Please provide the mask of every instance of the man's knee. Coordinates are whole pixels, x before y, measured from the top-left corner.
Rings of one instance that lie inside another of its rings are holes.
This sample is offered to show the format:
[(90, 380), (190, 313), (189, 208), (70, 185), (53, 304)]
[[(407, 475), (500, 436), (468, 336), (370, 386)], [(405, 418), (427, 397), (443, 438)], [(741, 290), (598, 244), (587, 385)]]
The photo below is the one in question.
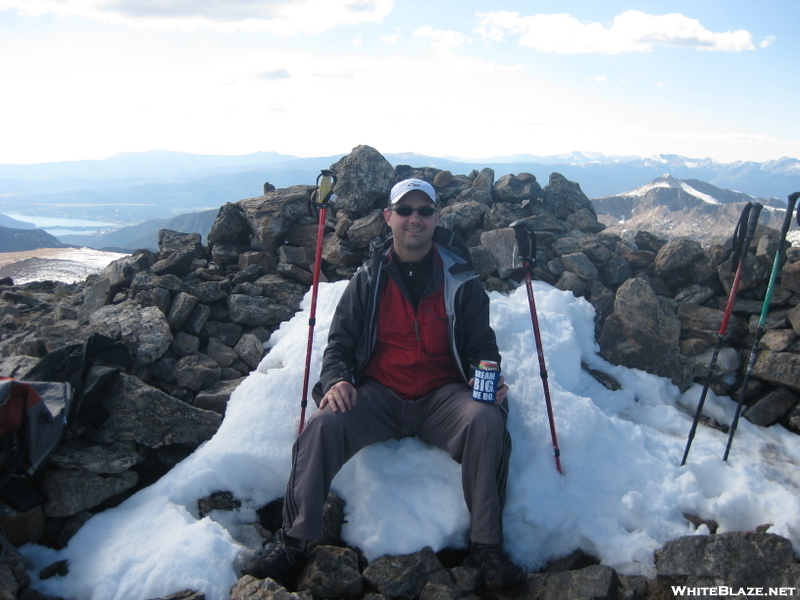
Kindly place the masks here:
[(318, 436), (322, 433), (328, 433), (343, 432), (345, 429), (345, 415), (341, 413), (335, 413), (327, 407), (318, 410), (313, 413), (307, 421), (303, 434), (314, 436)]
[(493, 448), (500, 450), (507, 444), (508, 434), (502, 412), (499, 406), (487, 403), (474, 402), (472, 406), (467, 409), (466, 418), (464, 425), (464, 430), (473, 443), (478, 443), (486, 449)]
[(502, 410), (499, 405), (488, 403), (474, 401), (468, 406), (467, 417), (470, 423), (480, 423), (491, 429), (496, 429), (501, 431), (505, 429), (505, 421)]

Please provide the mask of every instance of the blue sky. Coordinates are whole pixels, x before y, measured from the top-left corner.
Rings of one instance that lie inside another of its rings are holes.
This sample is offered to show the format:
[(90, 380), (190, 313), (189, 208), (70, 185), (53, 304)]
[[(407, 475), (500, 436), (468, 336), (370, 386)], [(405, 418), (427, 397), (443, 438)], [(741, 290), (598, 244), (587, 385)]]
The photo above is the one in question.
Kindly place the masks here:
[(800, 157), (798, 50), (796, 25), (800, 20), (800, 2), (781, 0), (627, 1), (415, 0), (0, 0), (0, 163), (25, 163), (107, 157), (117, 152), (162, 149), (208, 154), (239, 154), (270, 150), (300, 156), (333, 155), (366, 143), (385, 153), (404, 152), (477, 159), (523, 153), (550, 155), (579, 150), (614, 155), (679, 154), (725, 162)]

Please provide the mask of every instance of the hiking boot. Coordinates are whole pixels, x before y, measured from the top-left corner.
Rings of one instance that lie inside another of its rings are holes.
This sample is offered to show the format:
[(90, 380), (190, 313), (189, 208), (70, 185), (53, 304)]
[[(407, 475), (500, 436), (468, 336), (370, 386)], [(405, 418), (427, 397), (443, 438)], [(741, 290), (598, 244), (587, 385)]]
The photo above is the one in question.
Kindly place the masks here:
[(250, 575), (258, 579), (271, 578), (280, 584), (285, 586), (296, 579), (307, 560), (307, 554), (299, 548), (288, 545), (283, 530), (278, 530), (274, 535), (271, 541), (265, 545), (263, 549), (258, 552), (255, 557), (244, 566), (241, 571), (243, 575)]
[(463, 565), (477, 569), (482, 572), (486, 584), (489, 588), (498, 589), (515, 585), (523, 580), (524, 575), (520, 568), (513, 564), (506, 553), (502, 549), (501, 544), (483, 544), (472, 542), (470, 546), (470, 553)]

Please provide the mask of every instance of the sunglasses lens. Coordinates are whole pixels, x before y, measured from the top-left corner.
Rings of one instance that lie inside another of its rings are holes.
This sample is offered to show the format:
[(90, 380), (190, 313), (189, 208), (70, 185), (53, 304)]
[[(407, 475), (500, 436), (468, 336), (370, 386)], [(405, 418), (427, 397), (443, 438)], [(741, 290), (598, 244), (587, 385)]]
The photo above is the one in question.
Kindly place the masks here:
[(428, 217), (432, 216), (435, 212), (435, 208), (430, 206), (423, 206), (416, 209), (406, 205), (401, 205), (392, 209), (399, 215), (405, 217), (411, 216), (415, 210), (422, 217)]

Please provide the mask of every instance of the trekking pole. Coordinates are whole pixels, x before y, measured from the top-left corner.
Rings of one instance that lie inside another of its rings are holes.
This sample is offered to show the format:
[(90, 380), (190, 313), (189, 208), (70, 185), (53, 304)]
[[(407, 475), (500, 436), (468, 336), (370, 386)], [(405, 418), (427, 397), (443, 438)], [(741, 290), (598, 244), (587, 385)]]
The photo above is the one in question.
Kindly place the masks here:
[(305, 365), (305, 370), (301, 403), (301, 410), (298, 436), (304, 429), (305, 416), (310, 375), (310, 366), (312, 354), (314, 329), (316, 322), (316, 315), (317, 295), (321, 265), (322, 247), (328, 202), (333, 194), (336, 178), (332, 171), (323, 169), (317, 179), (316, 204), (319, 209), (314, 271), (313, 276), (311, 305), (310, 309), (308, 338)]
[(724, 338), (738, 289), (743, 269), (744, 260), (751, 241), (754, 235), (762, 205), (758, 203), (748, 203), (743, 210), (733, 236), (732, 261), (731, 267), (736, 264), (735, 274), (718, 333), (716, 343), (698, 405), (689, 434), (681, 463), (681, 467), (685, 464), (694, 436), (711, 381), (716, 363)]
[[(787, 207), (783, 223), (781, 228), (779, 245), (773, 258), (772, 268), (750, 355), (739, 394), (736, 410), (730, 428), (729, 436), (722, 461), (727, 461), (732, 443), (738, 424), (746, 392), (756, 359), (774, 288), (781, 266), (781, 256), (784, 250), (783, 246), (791, 224), (795, 204), (800, 196), (800, 192), (795, 192), (788, 197)], [(798, 208), (797, 219), (800, 225), (800, 210)]]
[(555, 460), (556, 468), (563, 475), (554, 417), (551, 400), (547, 373), (532, 285), (531, 278), (531, 272), (536, 252), (535, 234), (524, 221), (516, 221), (509, 226), (514, 229), (520, 256), (525, 272), (525, 282), (529, 304), (533, 331), (537, 349), (540, 375), (544, 393)]

